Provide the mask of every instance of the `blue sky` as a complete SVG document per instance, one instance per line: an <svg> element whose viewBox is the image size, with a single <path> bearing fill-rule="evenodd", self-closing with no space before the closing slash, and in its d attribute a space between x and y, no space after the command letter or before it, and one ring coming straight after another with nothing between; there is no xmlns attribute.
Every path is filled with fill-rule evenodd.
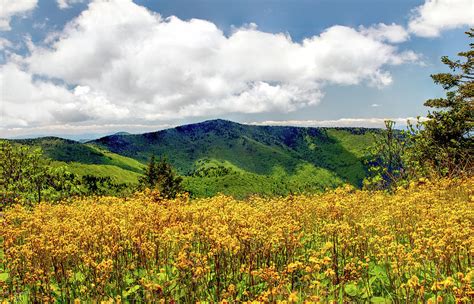
<svg viewBox="0 0 474 304"><path fill-rule="evenodd" d="M463 32L474 24L474 0L407 1L369 0L356 1L328 0L321 1L297 0L287 1L239 0L136 0L95 1L67 0L6 0L4 12L0 13L0 112L0 136L8 137L52 134L71 137L112 133L118 131L143 132L170 126L216 118L230 119L244 123L378 127L387 118L396 119L401 127L406 118L427 114L422 101L443 94L428 75L446 70L439 60L442 55L453 55L467 47L468 41Z"/></svg>

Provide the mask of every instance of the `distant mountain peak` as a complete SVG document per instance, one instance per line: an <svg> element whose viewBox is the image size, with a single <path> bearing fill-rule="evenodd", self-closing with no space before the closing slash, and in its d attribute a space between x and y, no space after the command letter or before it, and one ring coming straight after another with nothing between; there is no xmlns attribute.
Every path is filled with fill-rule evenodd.
<svg viewBox="0 0 474 304"><path fill-rule="evenodd" d="M243 126L240 123L228 120L222 119L209 119L211 120L206 120L201 122L193 123L179 126L177 127L196 126L207 126L205 125L214 126Z"/></svg>

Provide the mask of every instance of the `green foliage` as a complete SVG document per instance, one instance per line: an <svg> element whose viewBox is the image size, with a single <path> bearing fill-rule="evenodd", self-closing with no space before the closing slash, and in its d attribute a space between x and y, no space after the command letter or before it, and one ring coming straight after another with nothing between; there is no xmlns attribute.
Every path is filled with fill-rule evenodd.
<svg viewBox="0 0 474 304"><path fill-rule="evenodd" d="M118 182L113 176L103 175L95 175L95 170L88 170L89 174L76 175L73 171L78 171L76 166L99 166L99 169L105 169L105 174L113 174L113 169L130 172L115 166L103 165L66 164L66 163L52 161L44 156L42 150L34 146L27 146L7 141L0 141L0 210L8 206L18 203L25 205L30 205L43 201L59 201L76 196L103 195L121 196L130 194L134 188L133 184ZM134 176L136 185L138 173L131 172Z"/></svg>
<svg viewBox="0 0 474 304"><path fill-rule="evenodd" d="M400 132L394 129L395 123L394 121L387 120L385 123L386 129L382 132L382 136L377 137L374 143L368 150L368 154L366 162L369 168L368 171L368 175L364 181L364 187L373 190L390 188L398 185L407 180L409 171L406 164L406 156L407 144L410 139L405 132Z"/></svg>
<svg viewBox="0 0 474 304"><path fill-rule="evenodd" d="M79 192L76 177L72 174L64 167L51 166L49 161L43 157L41 149L19 145L15 145L5 141L0 141L0 208L18 202L26 204L30 204L44 200L57 200L62 198Z"/></svg>
<svg viewBox="0 0 474 304"><path fill-rule="evenodd" d="M394 122L386 121L386 129L370 150L367 162L369 166L369 176L365 179L364 184L368 189L383 189L401 185L412 179L422 177L448 177L473 176L473 158L474 144L472 136L474 132L473 128L474 110L473 106L474 92L474 44L470 43L470 51L457 53L460 57L464 57L465 61L458 60L454 61L446 56L442 57L442 62L447 65L454 73L442 73L431 75L435 83L441 85L446 91L446 97L426 100L425 105L436 110L429 112L426 121L417 121L416 125L408 124L408 130L400 133L398 137L393 129ZM474 38L474 28L467 33L470 38Z"/></svg>
<svg viewBox="0 0 474 304"><path fill-rule="evenodd" d="M117 166L112 165L94 164L86 164L75 162L66 163L62 162L53 162L54 165L63 166L67 166L69 171L75 174L80 178L86 175L93 175L99 177L109 177L117 183L130 185L132 187L138 185L138 179L140 178L141 174L133 171L127 170Z"/></svg>
<svg viewBox="0 0 474 304"><path fill-rule="evenodd" d="M328 188L334 188L343 184L345 182L332 172L326 169L316 167L310 163L302 164L292 173L288 173L282 166L276 166L270 174L257 174L240 169L229 162L222 162L212 159L205 159L197 162L197 168L189 176L185 176L183 182L183 186L186 191L190 193L192 197L211 197L221 193L239 198L245 198L252 195L271 196L283 196L292 193L310 193L321 192Z"/></svg>
<svg viewBox="0 0 474 304"><path fill-rule="evenodd" d="M222 120L214 120L141 135L113 135L85 144L73 141L50 137L18 141L23 144L42 148L45 156L54 159L54 166L65 166L80 179L87 175L98 177L111 177L114 184L128 184L131 190L138 183L138 179L145 170L146 164L152 155L162 156L166 154L170 163L180 175L184 176L186 190L196 197L211 196L221 192L238 197L246 197L253 194L272 195L285 195L290 193L315 192L344 183L350 183L355 186L361 186L366 170L363 160L363 152L367 145L371 144L379 131L374 129L354 128L311 128L244 125ZM279 176L274 173L280 169L284 174ZM90 193L89 189L82 187L83 193ZM114 190L112 195L121 194Z"/></svg>
<svg viewBox="0 0 474 304"><path fill-rule="evenodd" d="M118 154L144 162L148 161L151 155L167 155L171 164L182 175L189 175L195 172L195 163L203 159L214 159L220 162L229 162L240 170L260 175L271 175L273 168L280 166L293 175L299 166L306 163L334 172L340 178L356 186L360 186L365 175L365 168L362 161L364 148L373 141L372 135L379 130L359 128L313 128L245 125L223 120L213 120L200 123L182 126L176 128L138 135L112 135L94 141L90 143Z"/></svg>
<svg viewBox="0 0 474 304"><path fill-rule="evenodd" d="M87 165L99 165L114 166L129 171L141 174L145 166L138 161L133 159L116 154L92 144L87 144L65 139L53 137L42 137L44 138L26 139L11 141L24 145L41 148L45 157L49 158L53 160L65 163L75 163Z"/></svg>
<svg viewBox="0 0 474 304"><path fill-rule="evenodd" d="M144 188L157 189L162 197L167 199L171 198L175 198L179 193L183 192L182 184L182 178L175 173L172 167L165 158L162 158L156 163L154 154L151 158L149 163L142 178L140 178L140 185Z"/></svg>
<svg viewBox="0 0 474 304"><path fill-rule="evenodd" d="M428 115L428 120L422 123L422 127L414 137L415 143L412 153L413 158L431 173L441 176L453 177L465 174L472 175L473 171L473 128L474 110L473 106L474 92L474 44L470 42L470 50L458 53L458 57L463 57L465 61L449 59L446 55L440 60L449 67L452 73L442 73L431 75L433 81L447 91L445 98L428 99L424 105L434 109ZM474 35L474 28L465 33L472 39Z"/></svg>
<svg viewBox="0 0 474 304"><path fill-rule="evenodd" d="M115 182L113 178L109 176L84 175L81 179L81 185L86 195L100 195L119 196L128 195L132 193L132 188L129 184L119 183Z"/></svg>

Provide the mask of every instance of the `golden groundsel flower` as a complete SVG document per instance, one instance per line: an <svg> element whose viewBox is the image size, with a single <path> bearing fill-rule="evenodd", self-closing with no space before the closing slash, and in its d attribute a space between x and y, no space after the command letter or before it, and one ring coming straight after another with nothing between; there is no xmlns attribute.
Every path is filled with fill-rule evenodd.
<svg viewBox="0 0 474 304"><path fill-rule="evenodd" d="M16 206L5 211L0 221L3 257L0 263L0 302L15 302L25 298L31 302L99 302L110 303L133 302L219 302L224 303L247 302L315 303L322 302L367 302L378 300L389 302L446 302L470 303L473 298L474 229L473 180L453 181L442 180L435 183L426 182L421 185L398 190L394 193L361 191L348 187L318 195L305 195L276 198L252 197L244 201L225 196L190 201L187 197L158 202L148 193L139 193L128 199L108 197L77 199L71 204L55 204L43 203L33 208Z"/></svg>

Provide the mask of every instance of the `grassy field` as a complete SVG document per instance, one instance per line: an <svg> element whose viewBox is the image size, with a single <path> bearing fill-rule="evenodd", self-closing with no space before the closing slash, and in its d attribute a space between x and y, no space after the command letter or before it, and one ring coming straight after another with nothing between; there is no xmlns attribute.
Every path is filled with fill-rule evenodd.
<svg viewBox="0 0 474 304"><path fill-rule="evenodd" d="M5 254L0 267L0 297L13 302L70 302L74 301L143 302L160 301L186 303L199 301L216 302L285 301L289 303L317 302L360 303L471 303L474 292L474 179L461 181L441 181L433 183L423 180L395 193L359 191L349 186L317 195L302 195L270 198L252 197L243 201L226 196L193 200L183 197L168 201L159 200L153 192L141 193L126 199L108 197L80 199L71 204L41 204L31 209L18 206L7 210L0 220L0 234Z"/></svg>
<svg viewBox="0 0 474 304"><path fill-rule="evenodd" d="M57 165L66 165L69 171L74 172L77 176L81 177L85 175L93 175L99 177L111 177L113 181L121 183L131 184L134 185L138 184L138 179L143 174L128 170L114 165L106 165L86 164L74 162L68 163L62 163L58 162Z"/></svg>

